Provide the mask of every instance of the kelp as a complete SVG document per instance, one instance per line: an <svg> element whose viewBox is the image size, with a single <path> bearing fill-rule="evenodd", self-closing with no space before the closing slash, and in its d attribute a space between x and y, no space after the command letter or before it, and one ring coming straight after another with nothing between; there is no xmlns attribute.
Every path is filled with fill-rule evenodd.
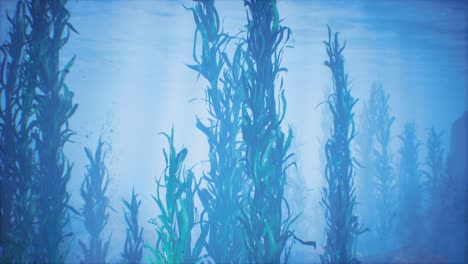
<svg viewBox="0 0 468 264"><path fill-rule="evenodd" d="M133 264L137 264L141 262L143 250L143 228L140 228L138 222L139 209L141 204L141 200L138 200L133 188L132 193L130 200L123 200L124 206L124 217L127 227L126 232L126 236L124 245L124 249L121 255L126 263Z"/></svg>
<svg viewBox="0 0 468 264"><path fill-rule="evenodd" d="M84 201L84 205L81 210L81 214L83 218L84 225L89 237L89 241L86 245L85 241L80 240L80 245L84 254L83 263L105 263L110 241L110 237L105 241L103 241L103 232L109 218L109 210L111 209L109 203L109 198L106 192L110 181L110 178L105 164L106 152L103 148L106 144L99 139L94 155L90 149L85 148L85 152L89 162L87 169L81 188L81 196Z"/></svg>
<svg viewBox="0 0 468 264"><path fill-rule="evenodd" d="M376 200L377 222L375 226L375 230L377 234L379 243L379 249L384 252L390 249L390 243L393 237L394 226L395 202L394 197L395 177L392 165L392 156L390 148L391 138L391 128L396 118L390 115L389 99L390 97L385 91L382 85L374 85L371 90L371 99L376 107L370 108L376 124L375 131L375 146L373 147L372 168L372 172L375 180Z"/></svg>
<svg viewBox="0 0 468 264"><path fill-rule="evenodd" d="M77 109L77 105L73 103L73 92L70 91L65 83L65 79L74 61L74 57L67 63L63 69L59 69L60 55L60 50L68 41L70 30L75 31L69 22L70 14L66 7L66 0L33 0L27 4L31 21L31 31L28 41L28 53L31 61L30 70L33 76L37 74L36 103L35 109L36 117L35 121L36 127L33 133L34 143L37 150L39 171L34 183L34 192L37 197L36 201L37 232L35 242L35 260L41 262L65 262L68 250L61 250L66 236L62 230L69 222L69 202L70 194L67 190L67 184L70 178L72 167L63 152L63 148L73 134L72 130L68 127L68 122Z"/></svg>
<svg viewBox="0 0 468 264"><path fill-rule="evenodd" d="M247 26L246 49L243 56L245 65L242 69L242 81L244 89L244 102L242 108L242 137L245 144L245 174L250 183L249 192L243 198L245 205L242 217L244 235L249 261L257 263L279 263L283 254L285 263L289 255L286 244L293 234L291 225L298 217L292 218L287 201L284 197L284 188L287 179L286 170L290 166L295 164L289 161L292 155L288 152L293 136L290 128L286 135L280 128L286 112L286 101L281 80L280 86L276 87L275 80L279 77L279 73L287 70L281 66L283 47L290 37L290 29L281 25L275 0L262 1L256 0L243 1L248 10L247 15L248 22ZM283 204L287 210L283 213Z"/></svg>
<svg viewBox="0 0 468 264"><path fill-rule="evenodd" d="M448 224L446 220L448 211L448 197L450 196L448 188L451 184L448 178L447 173L445 152L443 147L442 140L443 132L439 132L433 126L428 132L428 136L426 144L427 153L425 159L425 169L423 172L423 188L427 194L426 198L427 208L423 218L427 219L427 224L425 227L424 236L425 246L437 252L441 251L440 249L444 247L444 240L446 236L445 228Z"/></svg>
<svg viewBox="0 0 468 264"><path fill-rule="evenodd" d="M188 152L185 147L177 153L174 144L173 128L170 134L162 133L166 138L168 142L168 150L163 149L166 167L161 178L156 181L156 194L153 198L160 212L157 218L150 219L150 223L156 226L157 238L155 247L147 246L155 259L148 257L148 261L154 263L193 263L200 259L201 254L208 229L206 222L202 221L197 221L197 212L194 203L195 195L199 186L195 179L194 173L190 170L185 170L184 165L184 161ZM200 234L196 240L194 247L192 249L192 232L198 224L200 227ZM165 191L164 197L160 194Z"/></svg>
<svg viewBox="0 0 468 264"><path fill-rule="evenodd" d="M358 161L362 168L361 167L356 179L356 195L360 202L360 206L358 208L358 212L363 222L370 226L376 226L377 213L375 209L377 207L376 196L377 197L375 179L375 154L374 150L377 144L377 127L379 126L375 112L378 107L378 99L375 90L378 85L374 82L371 87L370 96L363 104L363 109L360 116L359 129L356 138L357 153ZM370 236L367 235L363 237L362 247L370 247L372 252L375 242L365 240Z"/></svg>
<svg viewBox="0 0 468 264"><path fill-rule="evenodd" d="M18 1L14 17L7 16L10 26L9 37L1 47L3 55L0 71L0 188L0 247L3 253L0 257L0 262L24 262L29 260L27 256L31 249L34 217L33 212L32 181L37 169L33 155L33 149L31 137L31 132L34 126L32 109L34 102L34 88L35 80L31 78L26 50L29 25L25 3Z"/></svg>
<svg viewBox="0 0 468 264"><path fill-rule="evenodd" d="M354 185L355 167L353 163L353 157L350 148L350 144L356 135L353 108L358 100L352 97L348 82L348 74L345 73L343 52L345 45L339 44L338 33L332 34L328 27L328 41L324 41L328 58L324 64L331 70L333 82L333 93L329 96L328 105L333 117L333 124L331 130L331 135L326 144L325 149L327 163L325 171L326 187L323 188L323 195L321 204L325 211L325 218L326 224L325 228L326 240L323 253L320 257L322 263L353 263L357 262L355 251L358 236L367 230L359 224L355 213L357 204Z"/></svg>
<svg viewBox="0 0 468 264"><path fill-rule="evenodd" d="M197 127L208 138L210 170L203 178L207 186L199 189L199 196L208 219L209 234L205 247L210 257L217 263L228 263L245 261L245 252L239 219L240 213L239 197L245 186L241 163L242 156L242 144L239 140L240 130L240 112L242 101L242 84L240 77L241 57L242 53L239 45L231 62L225 52L225 47L232 38L222 31L219 16L213 0L199 1L195 8L189 8L193 14L196 27L193 51L193 58L196 64L188 66L208 81L208 85L205 91L209 117L205 123L197 117ZM201 42L200 54L197 54L197 42Z"/></svg>
<svg viewBox="0 0 468 264"><path fill-rule="evenodd" d="M399 197L397 227L398 239L401 246L406 247L415 247L420 245L421 241L422 222L421 205L422 201L421 192L421 180L420 182L421 172L419 166L419 151L420 143L416 136L416 131L415 122L406 123L400 138L402 145L399 151L398 177L397 181Z"/></svg>

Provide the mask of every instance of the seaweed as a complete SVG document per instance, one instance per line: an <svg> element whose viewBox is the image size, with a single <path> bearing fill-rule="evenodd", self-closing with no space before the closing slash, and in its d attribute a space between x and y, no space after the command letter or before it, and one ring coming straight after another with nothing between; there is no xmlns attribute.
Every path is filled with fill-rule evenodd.
<svg viewBox="0 0 468 264"><path fill-rule="evenodd" d="M109 219L109 209L111 209L109 203L109 198L106 193L110 180L108 172L105 164L106 152L103 148L104 144L100 138L93 156L91 149L85 148L85 152L89 162L85 176L81 188L81 196L85 203L81 211L85 228L89 235L89 242L87 246L81 239L79 242L84 254L83 263L105 263L110 241L110 236L103 244L102 233Z"/></svg>
<svg viewBox="0 0 468 264"><path fill-rule="evenodd" d="M449 183L446 171L446 164L445 160L444 149L442 146L442 140L443 132L438 132L433 126L428 132L428 138L426 144L427 154L425 158L425 164L426 170L423 171L424 180L423 182L423 186L427 195L427 199L428 207L425 213L426 219L428 219L426 228L424 241L427 242L425 246L434 250L440 250L444 245L440 242L445 235L444 228L447 224L445 220L448 207L448 195L447 189Z"/></svg>
<svg viewBox="0 0 468 264"><path fill-rule="evenodd" d="M67 235L62 230L69 222L69 202L70 194L67 190L67 184L71 175L72 166L63 152L63 148L73 134L72 130L68 127L68 122L77 109L77 105L73 103L73 92L70 91L65 83L65 79L74 61L74 56L61 70L59 66L60 50L67 43L70 30L76 31L69 22L70 14L66 7L66 0L57 1L51 0L33 0L27 3L31 22L31 30L28 40L28 52L31 64L30 69L32 75L37 77L37 83L35 99L36 126L33 133L34 143L38 157L38 174L35 180L34 192L37 197L36 202L37 231L35 242L35 260L41 262L65 262L68 250L62 250L61 246ZM64 35L65 31L69 32Z"/></svg>
<svg viewBox="0 0 468 264"><path fill-rule="evenodd" d="M185 147L177 153L174 144L174 132L172 128L170 135L162 133L166 138L168 142L169 150L163 149L166 167L161 178L156 181L156 196L152 196L159 209L160 213L158 217L150 220L150 224L156 225L157 239L155 247L147 246L155 259L148 257L148 261L156 263L189 263L196 262L200 257L208 230L206 222L202 221L196 221L197 212L194 203L195 195L199 187L193 172L184 168L184 161L188 152ZM192 234L193 230L198 224L200 227L200 234L196 240L194 247L192 249ZM161 192L165 190L165 197L161 197Z"/></svg>
<svg viewBox="0 0 468 264"><path fill-rule="evenodd" d="M250 262L266 263L280 262L282 254L286 263L289 255L289 249L285 247L287 242L293 235L292 224L298 216L292 217L288 204L284 196L284 189L287 179L286 169L295 164L289 160L293 155L288 152L293 136L290 127L287 135L280 128L286 112L286 101L284 93L282 79L278 88L274 82L286 68L281 67L283 48L291 33L290 29L281 25L275 0L264 1L252 0L243 2L248 9L247 16L248 23L247 27L246 50L243 57L245 65L242 69L242 79L244 90L244 102L242 108L242 136L245 146L244 154L245 166L245 174L251 185L247 194L242 197L245 207L241 217L248 256ZM286 213L282 210L285 205Z"/></svg>
<svg viewBox="0 0 468 264"><path fill-rule="evenodd" d="M378 238L378 246L381 251L385 251L389 249L390 244L392 237L391 235L394 227L394 219L395 203L393 194L395 182L395 177L392 165L392 155L390 151L391 135L391 129L396 117L390 116L389 100L390 96L385 91L382 85L374 85L371 90L371 100L374 102L375 106L372 110L375 122L375 145L373 148L372 167L372 171L375 181L376 202L377 216L375 228Z"/></svg>
<svg viewBox="0 0 468 264"><path fill-rule="evenodd" d="M225 52L225 47L232 38L222 31L219 16L213 0L201 1L193 8L188 8L193 14L196 27L194 43L193 58L196 64L188 66L197 72L210 83L205 90L209 117L205 123L197 117L196 127L208 138L210 170L203 178L206 183L206 187L200 187L199 196L208 219L209 233L205 248L207 252L216 263L239 262L246 259L242 235L238 230L242 227L239 220L240 212L239 196L245 187L241 164L242 154L242 143L238 139L240 132L240 111L242 103L242 83L240 79L240 72L242 52L239 45L231 62ZM201 52L197 54L197 35L201 37Z"/></svg>
<svg viewBox="0 0 468 264"><path fill-rule="evenodd" d="M141 204L141 200L137 200L137 193L136 195L133 187L131 197L129 201L123 200L125 208L124 209L124 215L125 221L127 225L125 242L123 251L121 255L124 259L126 263L137 264L141 262L143 249L143 228L139 228L138 219L139 208Z"/></svg>
<svg viewBox="0 0 468 264"><path fill-rule="evenodd" d="M0 253L0 262L24 262L28 260L27 254L31 251L32 229L34 217L33 212L32 181L37 169L35 165L31 136L31 132L34 126L32 120L32 113L34 93L34 82L28 73L28 62L25 50L29 25L27 17L25 2L18 1L14 17L7 16L10 26L9 38L1 47L3 58L0 70L0 186L0 247L4 253Z"/></svg>
<svg viewBox="0 0 468 264"><path fill-rule="evenodd" d="M357 196L361 204L358 210L362 220L371 226L375 225L374 221L377 217L375 209L377 205L376 200L375 167L375 154L374 150L376 146L377 128L379 125L375 111L379 108L378 94L376 92L379 86L374 82L371 87L370 96L367 101L363 103L363 109L360 118L360 123L359 132L356 137L356 139L358 150L359 163L362 167L359 171L356 184L357 184ZM366 243L368 247L375 243Z"/></svg>
<svg viewBox="0 0 468 264"><path fill-rule="evenodd" d="M328 27L328 41L324 41L328 57L324 64L331 70L333 82L333 94L329 95L328 105L333 117L333 123L331 131L331 135L326 144L325 149L327 163L325 171L325 176L327 187L323 187L323 195L321 204L325 211L326 228L325 226L326 242L323 253L320 257L322 263L356 263L355 249L358 236L368 230L359 224L358 218L355 214L357 204L354 185L355 167L353 163L354 159L350 150L350 145L356 134L355 129L353 108L358 100L352 97L348 82L348 76L345 72L343 52L345 45L341 46L338 37L338 33L332 34Z"/></svg>
<svg viewBox="0 0 468 264"><path fill-rule="evenodd" d="M420 245L421 241L421 222L422 224L421 205L422 200L421 193L421 182L420 180L421 172L419 168L419 151L420 143L416 136L416 130L415 123L413 122L405 124L403 133L399 136L402 143L399 153L400 157L399 162L398 177L399 201L397 229L399 242L400 245L404 247L414 247Z"/></svg>

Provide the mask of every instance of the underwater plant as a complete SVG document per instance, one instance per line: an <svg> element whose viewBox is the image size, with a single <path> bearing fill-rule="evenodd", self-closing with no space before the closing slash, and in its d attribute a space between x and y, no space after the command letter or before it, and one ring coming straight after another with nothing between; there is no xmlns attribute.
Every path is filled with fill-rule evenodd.
<svg viewBox="0 0 468 264"><path fill-rule="evenodd" d="M246 50L243 57L245 65L242 72L242 80L244 88L244 103L242 107L242 136L245 146L245 174L251 185L247 194L243 196L245 207L242 218L245 243L248 254L248 261L259 263L279 263L283 252L285 263L289 255L289 249L285 250L287 241L294 235L291 226L298 216L292 217L286 200L284 196L284 189L287 178L286 169L295 164L289 161L293 154L287 153L293 137L291 130L286 134L282 131L281 126L286 110L286 102L282 82L277 88L274 81L279 77L279 73L286 70L281 64L283 48L290 36L290 29L281 25L275 0L262 1L258 0L243 1L247 8L247 27ZM283 213L283 204L287 212ZM279 98L278 104L275 98Z"/></svg>
<svg viewBox="0 0 468 264"><path fill-rule="evenodd" d="M446 166L444 153L444 149L442 145L442 140L443 132L437 132L433 126L428 133L428 138L426 143L427 153L425 159L425 163L427 170L423 171L424 179L424 188L427 194L427 201L428 207L425 216L428 221L424 235L425 236L424 240L427 244L426 246L434 250L438 250L443 247L441 240L445 235L443 226L447 225L445 218L446 218L448 197L447 188L449 185L448 178L446 172Z"/></svg>
<svg viewBox="0 0 468 264"><path fill-rule="evenodd" d="M31 134L33 127L33 105L35 82L31 77L25 49L29 25L25 3L18 1L14 17L7 16L10 26L9 37L1 47L3 58L0 67L0 192L0 262L28 262L27 254L31 251L34 218L33 211L32 180L37 170L33 155L34 150L32 145Z"/></svg>
<svg viewBox="0 0 468 264"><path fill-rule="evenodd" d="M143 249L143 228L139 228L138 219L139 208L141 204L141 200L138 200L134 190L133 188L131 197L129 201L123 200L124 206L125 204L124 215L125 221L127 225L126 236L125 240L124 249L121 255L124 259L126 263L133 264L137 264L141 262Z"/></svg>
<svg viewBox="0 0 468 264"><path fill-rule="evenodd" d="M338 37L338 33L332 34L328 27L328 41L324 41L328 57L324 64L331 70L333 82L333 91L328 100L328 105L333 116L333 124L331 130L331 135L326 144L325 149L327 163L325 171L326 187L323 188L323 195L321 204L325 211L326 228L325 226L326 241L323 254L319 255L322 263L356 263L355 249L358 236L367 230L359 224L358 218L355 214L357 204L354 183L354 170L353 157L350 149L350 145L356 134L355 129L353 108L357 101L352 97L348 82L348 74L345 73L343 52L345 45L341 46Z"/></svg>
<svg viewBox="0 0 468 264"><path fill-rule="evenodd" d="M102 234L109 218L109 209L111 209L109 203L109 198L106 193L110 180L108 172L105 164L106 152L103 148L104 144L100 138L93 156L91 149L85 148L85 152L89 162L85 176L82 184L80 193L84 203L81 213L86 230L89 236L89 241L88 245L83 241L79 241L81 247L83 251L84 255L83 263L105 263L110 241L110 236L103 244Z"/></svg>
<svg viewBox="0 0 468 264"><path fill-rule="evenodd" d="M372 110L375 122L375 146L373 147L372 168L372 173L374 176L375 182L377 222L375 228L378 238L378 246L381 251L385 251L389 249L392 231L394 227L394 216L395 204L393 192L395 181L394 172L392 166L392 155L390 151L391 135L391 129L395 119L390 113L389 100L390 96L386 93L382 85L374 85L371 90L371 100L374 102L375 106Z"/></svg>
<svg viewBox="0 0 468 264"><path fill-rule="evenodd" d="M224 51L226 45L231 38L222 31L219 16L213 0L198 1L194 8L188 8L193 14L196 25L193 53L193 57L196 64L188 66L208 81L208 85L206 89L206 101L209 117L205 123L197 117L197 128L204 133L208 140L210 169L208 174L204 175L203 179L206 183L206 187L201 187L198 193L208 219L209 233L205 247L209 255L216 263L241 262L245 257L245 252L242 233L237 231L241 229L241 224L239 220L240 212L239 197L245 185L241 163L242 155L242 144L239 140L240 130L240 111L242 103L242 83L240 73L242 51L238 45L232 63ZM201 37L201 52L197 54L197 35Z"/></svg>
<svg viewBox="0 0 468 264"><path fill-rule="evenodd" d="M402 143L399 153L400 157L399 161L398 176L399 201L398 208L398 214L399 218L397 224L397 228L399 244L404 247L416 246L420 245L421 231L421 223L422 219L421 210L421 204L422 200L421 193L421 184L420 180L421 172L419 168L419 151L420 143L416 136L416 130L415 123L413 122L405 124L403 133L399 136Z"/></svg>
<svg viewBox="0 0 468 264"><path fill-rule="evenodd" d="M376 140L377 128L379 125L375 111L379 107L378 102L379 98L377 98L378 94L376 92L379 86L374 82L371 87L370 96L367 101L363 103L363 109L360 118L359 132L356 136L356 139L358 150L359 163L361 166L356 182L357 188L357 198L361 201L358 210L362 220L364 222L368 225L372 226L376 224L373 220L377 217L375 209L377 205L375 201L376 199L376 187L374 174L375 168L375 156L374 150L377 144ZM374 243L365 243L369 245Z"/></svg>
<svg viewBox="0 0 468 264"><path fill-rule="evenodd" d="M70 91L65 83L65 79L74 61L75 56L67 63L63 69L59 69L60 55L60 50L67 42L69 38L69 30L76 31L69 22L70 14L66 7L67 0L31 0L28 4L31 22L31 31L28 41L29 56L32 64L31 71L37 74L36 102L35 109L36 117L35 121L36 127L33 133L34 142L38 157L38 174L34 182L35 205L36 215L38 221L35 245L35 260L41 262L62 262L66 260L67 250L62 250L62 244L65 240L63 229L69 222L69 202L70 194L67 189L67 184L70 178L72 167L63 152L63 148L73 134L72 130L68 127L68 122L77 109L77 105L73 103L73 92Z"/></svg>
<svg viewBox="0 0 468 264"><path fill-rule="evenodd" d="M163 149L164 156L166 164L162 177L156 181L156 195L152 197L161 212L158 217L150 220L150 223L156 226L157 236L157 241L155 247L147 246L155 259L148 258L148 261L155 263L193 263L200 259L200 255L203 248L208 230L207 224L202 221L196 222L197 212L194 203L195 195L198 189L198 185L195 180L195 176L191 170L185 171L184 162L188 151L185 147L181 151L177 152L174 145L174 132L172 128L170 135L162 133L166 138L168 142L168 151ZM200 233L192 249L192 231L198 223L200 226ZM161 197L161 192L165 190L165 197Z"/></svg>

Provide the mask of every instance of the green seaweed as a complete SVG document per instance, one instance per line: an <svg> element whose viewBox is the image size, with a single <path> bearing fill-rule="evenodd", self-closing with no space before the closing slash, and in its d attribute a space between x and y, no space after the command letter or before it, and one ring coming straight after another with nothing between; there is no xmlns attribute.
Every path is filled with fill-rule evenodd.
<svg viewBox="0 0 468 264"><path fill-rule="evenodd" d="M428 204L425 214L427 221L426 229L424 235L425 246L439 253L440 249L444 247L444 240L446 236L445 227L447 224L448 203L450 194L449 195L447 186L450 186L450 182L447 175L444 149L442 145L442 140L443 132L438 132L433 126L428 133L428 137L426 144L427 153L425 159L425 164L426 170L423 171L424 178L423 187L427 194L426 200Z"/></svg>
<svg viewBox="0 0 468 264"><path fill-rule="evenodd" d="M375 229L378 237L380 251L386 251L390 249L390 244L394 227L394 222L395 204L394 197L395 177L392 165L392 155L390 151L391 135L391 128L396 118L390 115L389 100L389 96L385 91L381 85L374 85L371 90L371 101L375 103L371 111L375 121L375 146L373 147L372 168L372 174L374 175L376 196L377 221Z"/></svg>
<svg viewBox="0 0 468 264"><path fill-rule="evenodd" d="M153 199L157 205L160 212L158 217L150 220L150 223L156 226L157 238L156 244L154 248L149 245L146 246L151 252L155 259L148 257L148 261L155 263L193 263L200 259L201 254L208 229L207 224L203 221L196 221L197 212L194 203L195 195L198 188L198 184L195 180L194 173L190 170L186 171L184 168L184 161L188 152L185 147L177 153L174 144L174 132L172 128L170 135L162 133L166 138L169 146L169 150L163 149L166 167L161 178L156 181L156 194ZM192 234L193 230L198 224L200 227L200 234L196 240L194 247L192 249ZM161 192L165 190L165 196L161 198Z"/></svg>
<svg viewBox="0 0 468 264"><path fill-rule="evenodd" d="M30 77L28 70L30 65L25 51L29 26L25 3L18 1L14 17L7 16L10 26L9 37L1 47L3 58L0 70L0 160L0 244L4 253L0 257L0 262L23 262L28 261L28 254L31 250L34 217L33 212L33 197L31 192L33 176L37 171L34 160L31 133L34 126L32 113L34 93L34 82Z"/></svg>
<svg viewBox="0 0 468 264"><path fill-rule="evenodd" d="M69 222L69 202L70 194L67 190L67 184L71 175L72 166L63 152L64 147L74 133L68 126L68 122L77 109L77 105L73 103L73 92L70 91L65 83L65 79L74 61L74 56L61 70L59 65L61 48L67 43L70 30L75 31L69 22L70 14L66 7L67 0L33 0L27 3L31 22L31 30L28 41L30 44L28 48L31 65L30 69L32 76L37 82L35 101L36 127L33 133L34 143L37 151L39 172L35 180L34 192L37 197L36 201L37 232L35 242L35 260L41 262L65 262L68 250L62 250L62 245L66 238L63 229Z"/></svg>
<svg viewBox="0 0 468 264"><path fill-rule="evenodd" d="M293 154L288 152L293 136L290 128L286 135L280 128L286 112L286 102L282 82L277 88L275 81L286 68L281 66L283 48L291 33L290 29L281 25L275 0L263 1L243 1L247 8L247 26L246 49L243 56L245 65L242 70L242 80L244 88L244 103L242 107L242 135L245 145L245 174L251 185L247 194L243 196L245 208L241 217L248 256L250 262L263 263L280 262L282 254L286 263L291 249L286 247L287 241L294 236L291 226L298 216L292 217L288 204L284 196L284 189L287 179L286 169L296 163L289 161ZM284 206L287 212L282 212Z"/></svg>
<svg viewBox="0 0 468 264"><path fill-rule="evenodd" d="M104 144L100 139L93 156L91 149L85 148L85 152L89 162L85 176L81 188L81 196L85 203L81 211L83 218L84 225L89 236L89 243L86 245L84 241L79 241L81 247L83 251L84 255L83 263L105 263L110 241L110 237L104 242L101 236L109 218L109 209L111 209L109 203L109 198L106 194L110 180L108 172L105 164L106 152L103 148Z"/></svg>
<svg viewBox="0 0 468 264"><path fill-rule="evenodd" d="M353 108L358 101L352 97L348 82L348 76L345 72L343 52L345 45L341 46L338 37L338 33L332 34L328 27L328 41L324 41L328 57L324 64L331 70L333 82L333 91L328 100L328 105L333 117L333 124L331 130L331 135L326 144L325 149L327 163L325 171L325 176L327 187L323 187L323 195L321 204L325 211L326 226L325 227L326 241L323 254L319 255L322 263L357 263L355 252L358 236L367 230L359 224L355 213L357 205L354 184L355 168L353 162L353 157L349 146L356 135L355 129Z"/></svg>
<svg viewBox="0 0 468 264"><path fill-rule="evenodd" d="M397 229L399 242L402 247L414 247L419 246L421 242L422 228L421 222L422 220L421 173L419 166L419 151L420 143L416 136L416 131L415 122L406 123L400 138L402 145L399 151L398 177L397 182L399 192L399 196Z"/></svg>
<svg viewBox="0 0 468 264"><path fill-rule="evenodd" d="M209 117L205 123L197 117L197 127L207 137L210 148L209 153L210 170L203 178L207 186L199 189L199 196L208 219L209 233L205 248L210 256L216 263L239 262L245 259L242 234L238 230L242 227L239 220L240 212L239 196L245 187L241 164L242 154L242 142L239 142L240 130L240 111L242 103L242 84L240 77L241 57L242 53L239 45L231 62L224 50L231 37L222 31L219 16L213 0L199 1L195 8L190 8L193 14L196 25L194 44L193 57L196 64L188 66L196 71L207 80L209 84L206 89L206 101ZM200 54L197 54L197 38L198 34L202 43Z"/></svg>
<svg viewBox="0 0 468 264"><path fill-rule="evenodd" d="M124 211L124 215L125 221L127 225L126 235L123 253L121 254L125 261L125 263L133 264L137 264L141 262L143 250L143 228L139 228L138 220L139 210L142 201L137 199L137 193L136 195L133 187L131 197L129 201L123 200L124 205L125 207Z"/></svg>

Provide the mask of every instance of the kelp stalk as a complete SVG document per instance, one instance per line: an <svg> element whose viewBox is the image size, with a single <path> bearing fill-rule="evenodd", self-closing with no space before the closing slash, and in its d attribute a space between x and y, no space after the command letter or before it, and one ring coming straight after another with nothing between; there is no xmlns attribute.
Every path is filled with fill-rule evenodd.
<svg viewBox="0 0 468 264"><path fill-rule="evenodd" d="M338 33L332 34L328 27L328 41L324 41L328 57L324 64L331 70L333 82L333 94L329 96L328 104L333 117L333 125L331 131L331 136L328 140L325 149L327 163L325 172L326 186L323 191L322 205L325 211L326 228L325 226L326 240L324 252L320 257L322 263L356 263L355 250L358 235L366 231L358 222L358 218L355 214L357 204L356 200L354 182L354 170L353 157L350 149L350 145L356 134L355 129L353 108L357 101L352 97L348 82L348 76L345 72L343 52L345 45L341 46L338 39Z"/></svg>
<svg viewBox="0 0 468 264"><path fill-rule="evenodd" d="M195 7L191 8L197 28L195 33L193 57L196 65L188 65L209 82L206 91L206 99L209 117L206 123L197 118L197 128L208 137L210 170L208 174L203 177L207 186L200 189L199 196L208 217L209 233L206 249L211 258L217 263L240 262L245 259L243 245L242 233L237 231L242 227L239 220L240 213L239 200L240 193L245 187L241 164L242 146L238 138L240 134L240 112L242 101L242 90L240 77L241 57L241 48L236 49L233 61L230 62L227 55L224 51L226 45L231 38L221 30L220 19L213 0L199 1ZM201 54L197 54L197 36L201 37Z"/></svg>

